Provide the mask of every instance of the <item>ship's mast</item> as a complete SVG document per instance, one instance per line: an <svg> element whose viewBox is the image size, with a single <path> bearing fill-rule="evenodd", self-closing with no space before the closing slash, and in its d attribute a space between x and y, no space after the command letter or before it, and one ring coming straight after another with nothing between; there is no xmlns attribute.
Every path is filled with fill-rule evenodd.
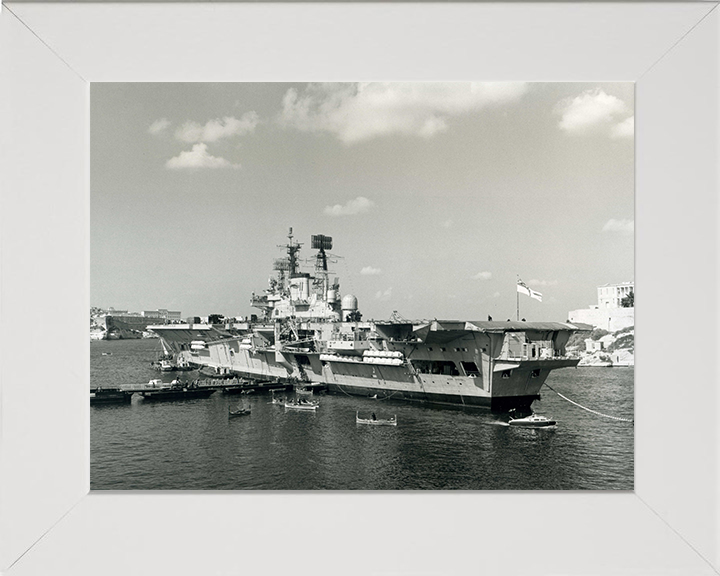
<svg viewBox="0 0 720 576"><path fill-rule="evenodd" d="M298 253L302 244L293 241L293 230L290 226L288 236L289 242L285 245L278 245L279 248L286 248L288 256L275 261L274 268L278 273L278 280L284 291L289 291L290 281L297 272L298 268Z"/></svg>
<svg viewBox="0 0 720 576"><path fill-rule="evenodd" d="M288 237L289 241L286 247L288 252L289 267L290 277L297 273L298 266L297 255L300 249L301 244L293 242L293 232L292 227L290 227Z"/></svg>

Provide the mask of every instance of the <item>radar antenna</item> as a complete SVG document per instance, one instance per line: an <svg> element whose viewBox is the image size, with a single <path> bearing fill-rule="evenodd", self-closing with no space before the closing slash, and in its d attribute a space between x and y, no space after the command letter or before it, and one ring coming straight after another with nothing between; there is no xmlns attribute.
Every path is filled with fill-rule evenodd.
<svg viewBox="0 0 720 576"><path fill-rule="evenodd" d="M324 300L327 300L327 295L329 288L328 276L327 257L326 250L332 250L332 237L320 234L311 236L311 247L318 250L315 267L316 277L322 278L321 294Z"/></svg>

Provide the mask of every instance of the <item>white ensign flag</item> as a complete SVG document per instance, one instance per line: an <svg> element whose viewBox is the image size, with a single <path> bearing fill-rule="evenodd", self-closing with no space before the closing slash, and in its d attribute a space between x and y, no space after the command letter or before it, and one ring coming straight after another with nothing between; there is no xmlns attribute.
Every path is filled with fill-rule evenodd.
<svg viewBox="0 0 720 576"><path fill-rule="evenodd" d="M542 302L542 294L529 288L522 280L518 280L517 287L517 291L530 297Z"/></svg>

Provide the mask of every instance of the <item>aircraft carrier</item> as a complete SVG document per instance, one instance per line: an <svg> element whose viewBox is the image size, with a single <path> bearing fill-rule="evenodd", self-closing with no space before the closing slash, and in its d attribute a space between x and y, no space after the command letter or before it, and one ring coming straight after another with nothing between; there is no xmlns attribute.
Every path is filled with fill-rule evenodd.
<svg viewBox="0 0 720 576"><path fill-rule="evenodd" d="M269 288L261 294L252 294L251 304L261 311L253 321L233 326L220 327L204 324L173 324L151 327L178 362L210 367L217 372L264 380L274 378L301 386L322 386L335 393L431 403L486 407L501 412L514 408L524 410L537 398L551 370L576 366L580 359L566 356L565 346L571 334L582 328L569 323L546 322L437 320L409 321L398 318L386 321L363 321L355 295L341 295L338 279L331 281L328 269L328 251L332 249L332 238L322 235L311 236L311 248L317 251L313 273L300 271L299 254L302 245L295 241L291 228L283 257L276 260Z"/></svg>

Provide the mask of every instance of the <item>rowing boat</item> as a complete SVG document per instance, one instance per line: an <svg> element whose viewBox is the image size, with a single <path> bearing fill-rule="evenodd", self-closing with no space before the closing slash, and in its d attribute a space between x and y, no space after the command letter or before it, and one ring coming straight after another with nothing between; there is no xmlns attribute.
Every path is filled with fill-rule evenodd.
<svg viewBox="0 0 720 576"><path fill-rule="evenodd" d="M395 426L397 425L397 417L395 414L391 419L387 419L367 418L369 419L360 418L358 412L356 412L356 424L378 425Z"/></svg>
<svg viewBox="0 0 720 576"><path fill-rule="evenodd" d="M319 402L285 402L283 406L287 409L301 410L312 411L316 410L319 406Z"/></svg>

